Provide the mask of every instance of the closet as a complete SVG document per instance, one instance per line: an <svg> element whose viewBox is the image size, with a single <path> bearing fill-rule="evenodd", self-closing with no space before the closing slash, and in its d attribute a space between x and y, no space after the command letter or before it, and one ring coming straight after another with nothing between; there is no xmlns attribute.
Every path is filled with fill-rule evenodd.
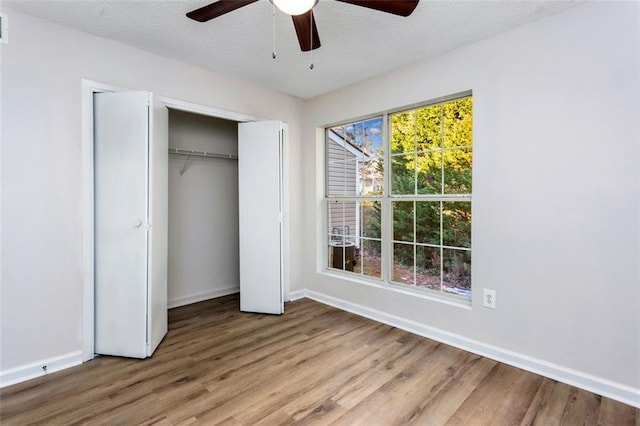
<svg viewBox="0 0 640 426"><path fill-rule="evenodd" d="M279 314L284 312L284 292L287 277L283 263L287 246L285 164L287 126L277 121L238 122L174 109L147 92L94 93L94 196L94 353L141 358L151 356L167 331L167 309L240 291L240 309L249 312Z"/></svg>
<svg viewBox="0 0 640 426"><path fill-rule="evenodd" d="M175 307L240 291L240 307L242 311L275 314L284 313L284 300L285 194L284 181L287 126L282 122L272 121L242 123L170 109L169 116L169 199L168 306Z"/></svg>
<svg viewBox="0 0 640 426"><path fill-rule="evenodd" d="M174 307L237 292L239 287L238 156L238 122L176 110L169 110L168 233L168 308Z"/></svg>

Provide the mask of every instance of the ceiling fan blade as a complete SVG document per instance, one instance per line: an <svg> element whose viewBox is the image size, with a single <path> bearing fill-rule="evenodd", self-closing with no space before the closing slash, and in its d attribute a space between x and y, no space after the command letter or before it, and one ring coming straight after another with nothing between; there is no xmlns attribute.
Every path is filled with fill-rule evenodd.
<svg viewBox="0 0 640 426"><path fill-rule="evenodd" d="M248 5L259 0L219 0L215 2L187 13L186 16L194 20L201 22L205 22L222 15Z"/></svg>
<svg viewBox="0 0 640 426"><path fill-rule="evenodd" d="M316 49L321 46L315 20L312 10L309 11L301 15L291 15L301 49L303 51L308 51Z"/></svg>
<svg viewBox="0 0 640 426"><path fill-rule="evenodd" d="M406 17L408 16L414 11L418 4L419 0L336 0L346 3L364 7L373 9L384 12Z"/></svg>

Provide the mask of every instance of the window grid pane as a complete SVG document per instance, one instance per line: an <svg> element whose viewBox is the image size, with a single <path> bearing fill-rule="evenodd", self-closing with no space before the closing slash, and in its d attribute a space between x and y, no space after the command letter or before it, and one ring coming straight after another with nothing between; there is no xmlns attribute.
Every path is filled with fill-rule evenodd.
<svg viewBox="0 0 640 426"><path fill-rule="evenodd" d="M393 243L393 266L392 281L402 284L411 285L415 285L415 264L414 255L415 247L413 244L399 243Z"/></svg>
<svg viewBox="0 0 640 426"><path fill-rule="evenodd" d="M355 201L331 200L327 203L328 231L328 268L381 279L382 275L381 252L382 240L380 236L381 232L381 202L369 200Z"/></svg>
<svg viewBox="0 0 640 426"><path fill-rule="evenodd" d="M472 148L457 148L445 150L443 154L444 162L444 170L443 182L445 194L470 194L472 190Z"/></svg>
<svg viewBox="0 0 640 426"><path fill-rule="evenodd" d="M417 280L416 285L419 287L431 290L440 291L442 287L441 270L441 266L442 248L436 247L417 246L416 255L416 268L417 272L416 276Z"/></svg>

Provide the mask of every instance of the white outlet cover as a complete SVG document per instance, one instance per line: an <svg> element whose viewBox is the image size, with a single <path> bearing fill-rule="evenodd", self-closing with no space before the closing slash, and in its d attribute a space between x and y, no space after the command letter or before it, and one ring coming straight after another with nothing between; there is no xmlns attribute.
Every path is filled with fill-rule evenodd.
<svg viewBox="0 0 640 426"><path fill-rule="evenodd" d="M492 309L496 309L497 305L496 304L496 292L495 290L487 289L483 289L483 306Z"/></svg>

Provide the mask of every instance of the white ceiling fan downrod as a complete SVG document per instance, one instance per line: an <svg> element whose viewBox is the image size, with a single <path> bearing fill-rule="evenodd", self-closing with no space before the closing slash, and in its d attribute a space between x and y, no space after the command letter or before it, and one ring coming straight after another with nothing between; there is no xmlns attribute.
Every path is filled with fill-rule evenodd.
<svg viewBox="0 0 640 426"><path fill-rule="evenodd" d="M311 9L310 12L310 47L311 45L310 54L311 54L310 67L308 67L312 70L314 69L313 56L313 9Z"/></svg>
<svg viewBox="0 0 640 426"><path fill-rule="evenodd" d="M275 10L276 8L274 3L272 1L272 58L275 60L277 56L276 51L276 14Z"/></svg>

